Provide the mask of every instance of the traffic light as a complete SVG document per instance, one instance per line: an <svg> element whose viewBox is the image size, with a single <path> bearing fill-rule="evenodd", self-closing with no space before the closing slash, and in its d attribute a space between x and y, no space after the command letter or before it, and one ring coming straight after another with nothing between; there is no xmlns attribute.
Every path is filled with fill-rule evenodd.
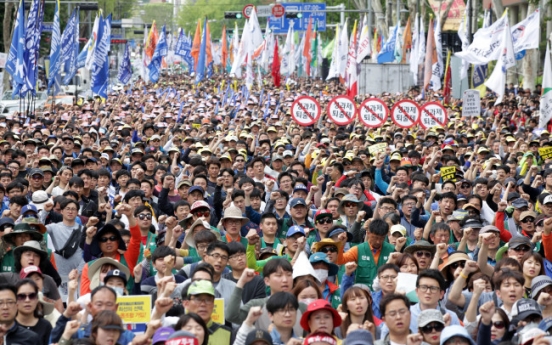
<svg viewBox="0 0 552 345"><path fill-rule="evenodd" d="M302 18L302 13L298 12L286 12L285 15L286 18L291 19Z"/></svg>
<svg viewBox="0 0 552 345"><path fill-rule="evenodd" d="M225 12L224 14L224 18L227 19L241 19L242 17L242 16L241 12Z"/></svg>

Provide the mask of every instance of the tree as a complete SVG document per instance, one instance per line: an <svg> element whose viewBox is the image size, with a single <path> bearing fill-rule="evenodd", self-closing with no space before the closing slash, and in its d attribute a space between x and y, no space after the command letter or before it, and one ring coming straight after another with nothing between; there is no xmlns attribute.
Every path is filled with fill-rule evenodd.
<svg viewBox="0 0 552 345"><path fill-rule="evenodd" d="M151 23L155 20L158 28L161 28L164 24L168 28L172 28L173 22L173 4L165 3L150 3L142 6L142 12L141 16L142 20L146 23Z"/></svg>
<svg viewBox="0 0 552 345"><path fill-rule="evenodd" d="M12 26L15 6L15 3L9 2L5 4L4 18L3 21L3 33L4 51L8 54L11 43L12 31L13 24ZM9 75L6 71L4 74L2 82L5 90L9 90Z"/></svg>

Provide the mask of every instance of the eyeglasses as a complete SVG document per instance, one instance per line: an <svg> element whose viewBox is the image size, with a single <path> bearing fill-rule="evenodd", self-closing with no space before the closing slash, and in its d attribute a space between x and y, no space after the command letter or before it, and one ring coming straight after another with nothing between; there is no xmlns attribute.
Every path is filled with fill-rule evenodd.
<svg viewBox="0 0 552 345"><path fill-rule="evenodd" d="M207 297L199 298L194 296L190 298L191 301L199 305L204 304L208 305L209 304L213 304L214 302L214 298L212 297Z"/></svg>
<svg viewBox="0 0 552 345"><path fill-rule="evenodd" d="M532 223L536 220L533 218L529 217L528 218L524 218L524 219L520 221L523 223Z"/></svg>
<svg viewBox="0 0 552 345"><path fill-rule="evenodd" d="M37 293L32 293L28 294L20 293L21 294L17 294L17 300L20 301L24 301L28 299L31 300L35 300L37 297Z"/></svg>
<svg viewBox="0 0 552 345"><path fill-rule="evenodd" d="M326 253L337 253L337 247L333 246L327 246L320 249L319 252Z"/></svg>
<svg viewBox="0 0 552 345"><path fill-rule="evenodd" d="M160 164L168 164L168 161L160 161Z"/></svg>
<svg viewBox="0 0 552 345"><path fill-rule="evenodd" d="M455 270L459 267L460 267L464 268L465 266L465 261L458 261L460 262L455 262L451 264L450 265L451 268Z"/></svg>
<svg viewBox="0 0 552 345"><path fill-rule="evenodd" d="M0 307L2 307L6 306L11 308L11 307L15 306L16 302L15 300L0 300Z"/></svg>
<svg viewBox="0 0 552 345"><path fill-rule="evenodd" d="M416 256L420 258L424 257L427 258L431 258L432 254L430 252L426 251L417 251L416 254Z"/></svg>
<svg viewBox="0 0 552 345"><path fill-rule="evenodd" d="M358 205L357 203L349 202L345 202L344 205L344 207L349 208L353 207L357 207Z"/></svg>
<svg viewBox="0 0 552 345"><path fill-rule="evenodd" d="M386 206L381 206L383 207L379 207L383 210L387 212L394 212L396 209L394 207Z"/></svg>
<svg viewBox="0 0 552 345"><path fill-rule="evenodd" d="M526 252L530 251L530 247L526 246L522 246L515 248L510 248L516 252L522 252L520 251Z"/></svg>
<svg viewBox="0 0 552 345"><path fill-rule="evenodd" d="M208 210L204 210L206 211L197 211L193 213L196 217L203 217L207 218L210 217L210 211Z"/></svg>
<svg viewBox="0 0 552 345"><path fill-rule="evenodd" d="M387 276L382 276L381 275L380 280L387 281L391 281L396 279L398 277L395 275L385 275Z"/></svg>
<svg viewBox="0 0 552 345"><path fill-rule="evenodd" d="M318 220L317 223L320 224L329 224L333 223L333 219L329 218L325 218Z"/></svg>
<svg viewBox="0 0 552 345"><path fill-rule="evenodd" d="M40 175L33 175L31 178L31 179L36 180L40 180L44 179L44 177Z"/></svg>
<svg viewBox="0 0 552 345"><path fill-rule="evenodd" d="M498 329L501 329L505 327L505 323L502 321L494 321L496 322L492 322L491 326L493 326Z"/></svg>
<svg viewBox="0 0 552 345"><path fill-rule="evenodd" d="M403 308L398 310L392 311L390 311L385 314L387 318L388 317L393 318L397 316L403 316L410 310L406 308Z"/></svg>
<svg viewBox="0 0 552 345"><path fill-rule="evenodd" d="M283 314L283 315L287 314L291 315L297 312L297 309L291 308L281 308L276 310L276 313Z"/></svg>
<svg viewBox="0 0 552 345"><path fill-rule="evenodd" d="M228 256L224 255L221 255L217 253L213 253L215 254L207 254L216 260L228 261L226 260L228 260Z"/></svg>
<svg viewBox="0 0 552 345"><path fill-rule="evenodd" d="M107 236L105 237L101 237L100 240L101 243L105 243L109 241L112 242L114 242L118 240L118 237L114 235L108 237Z"/></svg>
<svg viewBox="0 0 552 345"><path fill-rule="evenodd" d="M428 290L432 293L436 293L440 291L440 287L438 286L431 286L425 285L421 285L417 287L420 291L424 293L428 291Z"/></svg>
<svg viewBox="0 0 552 345"><path fill-rule="evenodd" d="M433 324L429 324L423 327L420 327L421 332L426 334L430 334L434 329L436 332L440 332L444 329L444 325L440 323L431 323Z"/></svg>
<svg viewBox="0 0 552 345"><path fill-rule="evenodd" d="M141 220L146 220L144 219L150 220L152 219L152 215L148 213L147 214L143 213L139 213L141 214L138 214L138 218Z"/></svg>
<svg viewBox="0 0 552 345"><path fill-rule="evenodd" d="M238 162L245 162L245 160L241 159L238 159L234 161Z"/></svg>

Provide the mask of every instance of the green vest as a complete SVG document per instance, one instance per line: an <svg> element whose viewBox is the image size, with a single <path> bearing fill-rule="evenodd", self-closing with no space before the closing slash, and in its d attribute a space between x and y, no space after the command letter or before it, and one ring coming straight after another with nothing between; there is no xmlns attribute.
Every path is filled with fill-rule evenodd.
<svg viewBox="0 0 552 345"><path fill-rule="evenodd" d="M145 249L149 249L150 250L150 254L154 254L153 253L157 247L156 243L157 237L158 236L150 232L148 232L148 234L147 241L145 246L141 244L139 257L137 263L143 262L144 258L144 253ZM150 272L149 276L154 276L157 274L157 270L153 267L153 265L154 264L150 264ZM149 260L150 262L151 263L151 260Z"/></svg>
<svg viewBox="0 0 552 345"><path fill-rule="evenodd" d="M14 251L10 249L8 252L6 252L2 259L2 262L0 266L0 272L4 273L7 272L14 272L15 270L15 264Z"/></svg>
<svg viewBox="0 0 552 345"><path fill-rule="evenodd" d="M383 243L379 257L378 262L376 263L371 250L367 242L364 242L358 246L358 257L357 261L358 267L355 276L355 283L361 283L367 285L373 292L372 285L373 281L377 275L377 269L386 263L391 253L394 252L394 246L388 243Z"/></svg>
<svg viewBox="0 0 552 345"><path fill-rule="evenodd" d="M240 236L240 243L244 245L244 247L246 247L247 249L248 242L247 238L243 237ZM222 242L227 243L228 243L227 240L226 236L223 236L222 238Z"/></svg>
<svg viewBox="0 0 552 345"><path fill-rule="evenodd" d="M275 249L278 245L283 243L277 238L276 237L272 248ZM261 249L263 249L267 247L267 245L263 238L261 238Z"/></svg>

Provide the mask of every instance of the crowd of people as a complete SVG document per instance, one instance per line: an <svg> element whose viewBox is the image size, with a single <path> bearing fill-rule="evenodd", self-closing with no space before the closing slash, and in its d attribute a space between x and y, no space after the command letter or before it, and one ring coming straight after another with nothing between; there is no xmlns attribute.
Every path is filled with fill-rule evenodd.
<svg viewBox="0 0 552 345"><path fill-rule="evenodd" d="M515 90L504 103L495 106L492 93L481 99L481 117L462 117L461 99L446 104L441 93L427 92L423 100L415 87L405 93L357 96L356 103L377 96L390 107L401 99L443 102L449 116L445 127L399 129L389 118L380 128L367 128L357 119L348 126L336 126L324 113L330 99L346 92L338 81L301 80L278 89L265 83L250 90L220 75L197 86L189 76L165 73L156 85L138 81L112 92L107 99L80 99L70 106L57 105L9 116L0 115L0 192L2 196L0 229L0 344L67 344L320 345L476 345L496 344L551 345L546 336L552 329L552 168L547 149L552 146L548 130L538 128L538 96L529 90ZM144 333L135 336L117 310L120 296L151 295L151 319ZM307 127L296 124L289 109L294 100L303 95L313 96L324 110L319 122Z"/></svg>

